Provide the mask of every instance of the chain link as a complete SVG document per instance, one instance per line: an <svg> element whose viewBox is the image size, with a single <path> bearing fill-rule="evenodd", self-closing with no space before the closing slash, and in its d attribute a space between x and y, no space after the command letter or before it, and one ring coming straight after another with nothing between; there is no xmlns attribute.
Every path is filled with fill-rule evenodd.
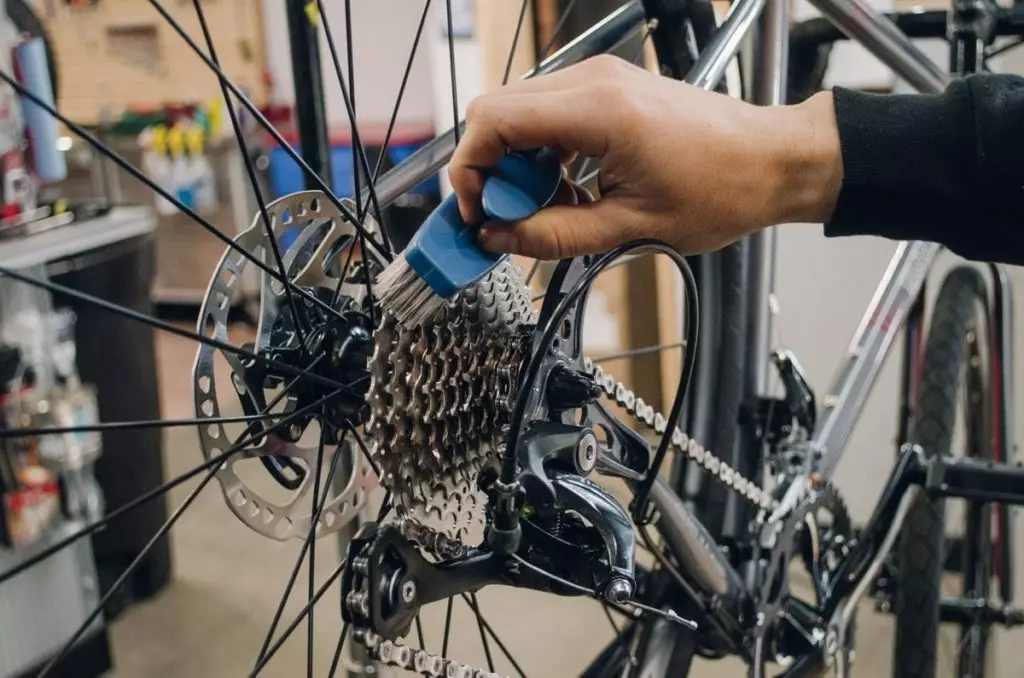
<svg viewBox="0 0 1024 678"><path fill-rule="evenodd" d="M695 463L705 469L709 475L725 486L764 510L773 510L778 504L769 492L765 491L756 483L745 478L739 473L676 427L671 434L671 444L675 451L686 456ZM639 423L654 431L657 435L665 435L667 428L667 418L639 397L623 383L616 380L593 362L592 358L584 357L584 369L602 389L603 393L626 411Z"/></svg>
<svg viewBox="0 0 1024 678"><path fill-rule="evenodd" d="M475 668L469 665L456 662L439 655L410 647L401 643L383 639L376 634L365 629L357 629L353 634L354 639L362 643L370 652L373 657L382 664L399 668L434 678L507 678L501 674Z"/></svg>

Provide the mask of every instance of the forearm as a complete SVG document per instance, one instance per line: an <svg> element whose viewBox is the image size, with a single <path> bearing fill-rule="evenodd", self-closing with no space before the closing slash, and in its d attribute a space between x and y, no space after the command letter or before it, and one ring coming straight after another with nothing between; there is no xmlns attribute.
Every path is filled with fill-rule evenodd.
<svg viewBox="0 0 1024 678"><path fill-rule="evenodd" d="M801 106L790 107L808 119L803 147L788 152L799 160L792 184L803 187L808 178L818 177L819 189L798 188L797 195L817 196L818 203L803 207L803 217L813 216L826 223L826 236L875 235L897 239L934 240L969 258L1024 263L1024 78L986 75L956 82L942 95L873 95L841 89L817 95ZM822 134L821 129L834 130L834 139ZM836 191L835 171L841 178L841 189ZM805 167L820 167L816 175Z"/></svg>

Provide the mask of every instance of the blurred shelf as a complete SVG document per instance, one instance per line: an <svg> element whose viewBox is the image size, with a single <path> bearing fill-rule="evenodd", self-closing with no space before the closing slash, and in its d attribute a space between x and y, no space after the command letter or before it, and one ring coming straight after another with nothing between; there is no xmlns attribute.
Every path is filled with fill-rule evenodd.
<svg viewBox="0 0 1024 678"><path fill-rule="evenodd" d="M0 241L0 265L12 269L25 269L86 252L152 232L157 224L153 210L147 207L115 207L105 216L71 223L36 234Z"/></svg>

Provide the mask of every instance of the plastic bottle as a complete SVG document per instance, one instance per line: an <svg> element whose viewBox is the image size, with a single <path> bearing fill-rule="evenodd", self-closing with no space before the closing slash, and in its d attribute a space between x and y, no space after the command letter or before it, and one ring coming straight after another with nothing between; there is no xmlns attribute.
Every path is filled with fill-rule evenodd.
<svg viewBox="0 0 1024 678"><path fill-rule="evenodd" d="M139 146L142 150L142 168L146 175L160 187L172 195L176 195L176 188L171 184L170 167L170 160L168 156L167 129L162 124L145 129L141 132L138 139ZM154 192L156 211L163 216L173 214L176 210L173 204L161 195Z"/></svg>
<svg viewBox="0 0 1024 678"><path fill-rule="evenodd" d="M191 125L185 133L185 140L188 151L189 170L188 170L189 180L195 188L195 194L196 208L201 211L208 212L215 210L218 202L215 179L212 166L204 151L204 130L198 125Z"/></svg>
<svg viewBox="0 0 1024 678"><path fill-rule="evenodd" d="M196 209L195 183L191 175L190 163L186 153L184 129L179 125L174 125L168 133L168 145L170 152L170 182L179 201L188 208Z"/></svg>
<svg viewBox="0 0 1024 678"><path fill-rule="evenodd" d="M57 140L60 134L56 119L40 106L34 103L27 97L22 97L22 106L27 134L30 140L32 163L35 175L44 183L58 182L66 179L67 171L64 153L57 148ZM39 37L28 39L13 49L20 78L26 90L49 106L54 107L53 92L43 40Z"/></svg>

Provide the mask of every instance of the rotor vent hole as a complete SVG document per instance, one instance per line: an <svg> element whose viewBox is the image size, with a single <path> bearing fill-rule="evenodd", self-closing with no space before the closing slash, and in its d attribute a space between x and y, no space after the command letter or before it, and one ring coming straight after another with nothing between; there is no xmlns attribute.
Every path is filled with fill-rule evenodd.
<svg viewBox="0 0 1024 678"><path fill-rule="evenodd" d="M218 425L213 424L208 427L208 434L210 438L216 439L220 437L220 429Z"/></svg>
<svg viewBox="0 0 1024 678"><path fill-rule="evenodd" d="M281 223L286 226L291 224L293 220L291 212L289 210L285 210L282 214Z"/></svg>
<svg viewBox="0 0 1024 678"><path fill-rule="evenodd" d="M308 214L306 205L303 203L298 203L296 210L296 214L298 218L305 218Z"/></svg>
<svg viewBox="0 0 1024 678"><path fill-rule="evenodd" d="M325 511L323 517L323 521L325 525L329 528L333 527L336 519L334 513L330 511Z"/></svg>
<svg viewBox="0 0 1024 678"><path fill-rule="evenodd" d="M201 412L207 416L213 416L214 412L214 404L212 400L204 400L201 405Z"/></svg>
<svg viewBox="0 0 1024 678"><path fill-rule="evenodd" d="M561 334L562 338L567 340L571 337L572 331L572 324L569 319L565 319L562 324L561 329Z"/></svg>
<svg viewBox="0 0 1024 678"><path fill-rule="evenodd" d="M278 523L276 527L276 531L279 536L283 537L287 535L291 532L292 528L292 521L288 518L283 518Z"/></svg>
<svg viewBox="0 0 1024 678"><path fill-rule="evenodd" d="M313 198L310 203L310 210L314 213L319 213L321 210L321 202L319 198Z"/></svg>
<svg viewBox="0 0 1024 678"><path fill-rule="evenodd" d="M238 490L235 494L233 498L233 503L238 507L243 507L247 503L247 499L244 492L242 490Z"/></svg>
<svg viewBox="0 0 1024 678"><path fill-rule="evenodd" d="M222 311L227 311L230 301L228 296L222 293L217 293L217 302L218 308Z"/></svg>
<svg viewBox="0 0 1024 678"><path fill-rule="evenodd" d="M200 390L204 393L209 393L211 385L211 379L207 376L203 376L198 379L197 383Z"/></svg>
<svg viewBox="0 0 1024 678"><path fill-rule="evenodd" d="M262 519L265 524L269 524L273 522L276 516L272 511L268 509L264 509L264 513L263 514Z"/></svg>
<svg viewBox="0 0 1024 678"><path fill-rule="evenodd" d="M231 269L225 269L222 274L222 281L225 286L230 289L233 287L237 278L237 274Z"/></svg>

